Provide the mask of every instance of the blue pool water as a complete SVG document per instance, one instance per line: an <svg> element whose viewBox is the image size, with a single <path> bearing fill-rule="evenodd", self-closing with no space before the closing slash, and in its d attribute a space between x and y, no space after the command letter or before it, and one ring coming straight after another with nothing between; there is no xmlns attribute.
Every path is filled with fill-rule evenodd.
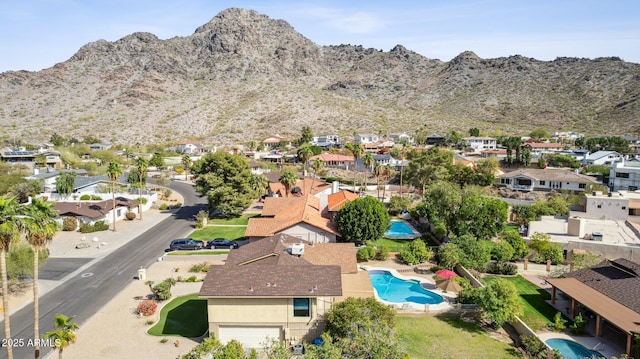
<svg viewBox="0 0 640 359"><path fill-rule="evenodd" d="M406 222L402 221L391 221L389 229L384 233L384 237L389 238L404 238L409 237L413 238L417 236L413 230Z"/></svg>
<svg viewBox="0 0 640 359"><path fill-rule="evenodd" d="M406 280L400 279L392 275L389 271L377 270L371 270L368 272L372 284L380 298L386 301L394 303L402 303L411 302L419 304L440 304L444 299L439 295L421 287L418 281L412 280Z"/></svg>
<svg viewBox="0 0 640 359"><path fill-rule="evenodd" d="M552 348L557 350L567 359L599 358L604 356L598 352L591 350L576 342L571 340L555 338L546 340L545 343Z"/></svg>

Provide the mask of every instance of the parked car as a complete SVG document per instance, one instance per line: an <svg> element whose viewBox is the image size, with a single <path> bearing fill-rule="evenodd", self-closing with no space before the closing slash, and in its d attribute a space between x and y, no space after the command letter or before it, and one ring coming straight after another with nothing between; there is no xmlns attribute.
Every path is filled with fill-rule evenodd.
<svg viewBox="0 0 640 359"><path fill-rule="evenodd" d="M211 249L227 247L231 249L238 248L239 244L235 242L227 240L228 239L222 238L217 238L215 239L207 242L207 243L206 247Z"/></svg>
<svg viewBox="0 0 640 359"><path fill-rule="evenodd" d="M170 250L197 250L205 248L203 242L195 240L188 238L185 238L181 239L177 239L172 241L169 247Z"/></svg>

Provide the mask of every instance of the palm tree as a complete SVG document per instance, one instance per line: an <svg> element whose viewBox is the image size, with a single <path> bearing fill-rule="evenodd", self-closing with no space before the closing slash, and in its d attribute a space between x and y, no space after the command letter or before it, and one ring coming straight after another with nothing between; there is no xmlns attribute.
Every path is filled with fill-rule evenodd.
<svg viewBox="0 0 640 359"><path fill-rule="evenodd" d="M185 172L185 181L189 180L188 179L188 171L192 164L192 161L189 155L187 154L186 154L182 156L182 165L184 166Z"/></svg>
<svg viewBox="0 0 640 359"><path fill-rule="evenodd" d="M376 185L377 191L377 197L380 198L380 177L383 176L384 172L384 165L376 164L374 168L374 173L376 177L376 179L377 187Z"/></svg>
<svg viewBox="0 0 640 359"><path fill-rule="evenodd" d="M364 182L364 186L365 188L368 181L368 169L372 167L375 162L375 161L372 154L370 153L365 153L362 159L365 167L364 176L365 178L363 182Z"/></svg>
<svg viewBox="0 0 640 359"><path fill-rule="evenodd" d="M268 179L263 175L261 174L251 174L251 177L249 178L249 182L252 189L260 196L264 195L265 190L269 183Z"/></svg>
<svg viewBox="0 0 640 359"><path fill-rule="evenodd" d="M357 165L358 159L362 156L364 152L364 148L362 144L360 143L354 144L356 143L347 143L346 145L345 143L345 148L349 150L352 154L354 158L354 164L353 168L354 172L354 192L356 192L356 175L355 173Z"/></svg>
<svg viewBox="0 0 640 359"><path fill-rule="evenodd" d="M303 177L306 176L306 169L307 161L308 163L310 157L313 156L313 151L310 146L306 145L301 147L300 147L297 152L298 159L303 163Z"/></svg>
<svg viewBox="0 0 640 359"><path fill-rule="evenodd" d="M129 163L129 159L133 157L134 153L132 149L128 147L123 150L123 154L125 157L127 161L127 163Z"/></svg>
<svg viewBox="0 0 640 359"><path fill-rule="evenodd" d="M71 343L75 343L77 337L75 330L79 328L77 324L73 320L74 316L68 317L62 314L57 314L55 317L55 329L44 334L44 339L52 339L54 344L54 348L57 348L59 352L59 358L61 359L64 348L68 347Z"/></svg>
<svg viewBox="0 0 640 359"><path fill-rule="evenodd" d="M33 287L34 309L34 338L40 338L39 331L39 297L38 293L39 257L39 251L45 249L48 243L51 241L57 230L58 225L54 218L57 216L57 211L52 209L53 203L38 198L32 200L31 206L24 207L26 216L24 220L26 239L32 247L34 255L33 260ZM35 359L39 358L40 350L39 342L35 341L34 343L35 355Z"/></svg>
<svg viewBox="0 0 640 359"><path fill-rule="evenodd" d="M279 181L285 188L286 196L288 197L291 187L295 185L295 184L298 180L298 178L294 171L293 171L289 169L286 169L282 171Z"/></svg>
<svg viewBox="0 0 640 359"><path fill-rule="evenodd" d="M111 162L108 164L107 173L108 177L110 178L112 190L112 201L113 223L113 231L116 232L116 213L115 208L116 210L115 193L115 182L122 174L122 170L119 163L115 162Z"/></svg>
<svg viewBox="0 0 640 359"><path fill-rule="evenodd" d="M312 164L312 168L314 173L314 182L312 183L311 192L313 189L313 185L317 176L317 174L321 171L324 166L324 160L323 162L320 158L316 158Z"/></svg>
<svg viewBox="0 0 640 359"><path fill-rule="evenodd" d="M403 187L403 171L404 159L406 147L406 142L403 142L402 145L401 153L400 172L400 196L402 199Z"/></svg>
<svg viewBox="0 0 640 359"><path fill-rule="evenodd" d="M19 241L20 227L18 223L18 204L14 197L2 196L0 199L0 270L1 274L4 321L5 340L10 344L6 346L8 358L13 359L11 343L10 318L10 314L8 298L8 283L6 267L6 254L9 250L11 245Z"/></svg>
<svg viewBox="0 0 640 359"><path fill-rule="evenodd" d="M143 219L142 214L143 213L142 206L142 191L144 187L144 173L147 171L148 167L148 163L146 159L140 156L139 156L136 161L136 169L138 173L139 177L140 186L139 191L140 197L139 206L139 210L140 220L142 220Z"/></svg>
<svg viewBox="0 0 640 359"><path fill-rule="evenodd" d="M391 177L395 176L396 171L395 168L388 164L386 165L384 165L384 175L385 181L388 185L388 182ZM386 195L386 184L383 191L383 202Z"/></svg>

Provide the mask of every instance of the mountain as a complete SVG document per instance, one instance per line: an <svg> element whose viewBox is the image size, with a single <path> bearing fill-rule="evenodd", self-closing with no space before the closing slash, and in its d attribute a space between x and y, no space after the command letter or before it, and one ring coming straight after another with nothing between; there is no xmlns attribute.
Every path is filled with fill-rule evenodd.
<svg viewBox="0 0 640 359"><path fill-rule="evenodd" d="M226 144L256 140L273 133L298 137L302 126L310 126L315 134L336 133L349 136L355 132L389 133L418 131L444 133L454 129L464 133L472 126L489 133L499 130L509 134L527 134L531 129L572 130L590 134L622 134L637 130L640 111L640 64L625 62L616 57L592 59L564 58L544 62L518 55L484 60L468 50L448 62L427 58L400 45L386 52L354 45L319 46L295 31L286 21L273 19L251 10L232 8L221 12L189 36L162 40L149 33L134 33L114 42L101 40L84 45L68 60L39 72L11 71L0 73L0 126L5 140L46 141L55 133L80 139L90 135L117 143L173 143L187 139Z"/></svg>

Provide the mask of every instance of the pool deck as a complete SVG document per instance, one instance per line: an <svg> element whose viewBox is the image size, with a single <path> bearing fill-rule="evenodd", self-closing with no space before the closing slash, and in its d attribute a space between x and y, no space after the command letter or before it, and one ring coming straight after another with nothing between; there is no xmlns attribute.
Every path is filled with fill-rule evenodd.
<svg viewBox="0 0 640 359"><path fill-rule="evenodd" d="M412 275L405 275L392 268L362 265L359 267L367 271L372 270L387 271L397 278L404 280L414 280L419 282L422 288L437 294L443 297L444 301L438 304L421 304L410 302L400 303L388 302L380 298L374 287L374 294L376 299L381 302L403 311L435 312L439 312L453 309L456 296L458 296L455 293L445 292L436 286L432 280L426 278Z"/></svg>

